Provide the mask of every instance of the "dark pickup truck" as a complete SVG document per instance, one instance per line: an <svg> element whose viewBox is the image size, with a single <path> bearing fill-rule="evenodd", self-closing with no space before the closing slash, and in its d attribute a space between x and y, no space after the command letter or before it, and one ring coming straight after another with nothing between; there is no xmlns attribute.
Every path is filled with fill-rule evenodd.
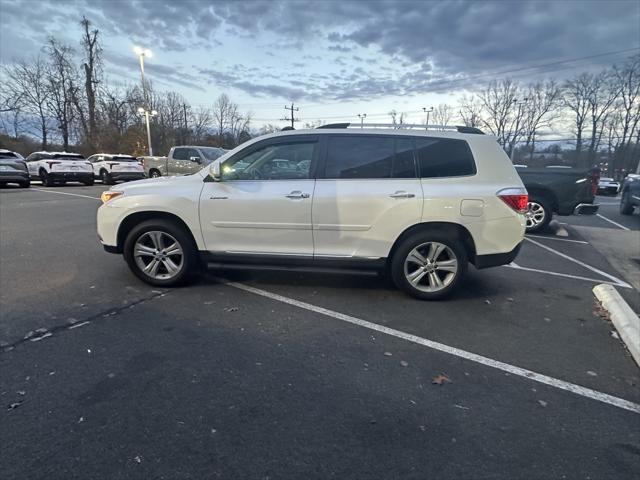
<svg viewBox="0 0 640 480"><path fill-rule="evenodd" d="M586 170L563 167L529 168L519 166L515 167L529 194L526 231L532 233L545 229L551 220L554 213L558 215L589 214L596 214L599 206L593 203L598 181L598 175Z"/></svg>

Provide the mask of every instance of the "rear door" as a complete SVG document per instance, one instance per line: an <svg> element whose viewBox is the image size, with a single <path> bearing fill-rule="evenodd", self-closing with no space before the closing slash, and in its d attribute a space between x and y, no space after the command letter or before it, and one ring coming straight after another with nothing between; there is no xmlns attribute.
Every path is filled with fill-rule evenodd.
<svg viewBox="0 0 640 480"><path fill-rule="evenodd" d="M352 135L329 135L326 140L325 157L322 175L318 177L314 194L313 213L314 253L316 257L366 257L381 258L387 256L392 245L400 233L410 226L419 222L422 214L423 195L420 181L417 177L412 138L392 135L356 134Z"/></svg>

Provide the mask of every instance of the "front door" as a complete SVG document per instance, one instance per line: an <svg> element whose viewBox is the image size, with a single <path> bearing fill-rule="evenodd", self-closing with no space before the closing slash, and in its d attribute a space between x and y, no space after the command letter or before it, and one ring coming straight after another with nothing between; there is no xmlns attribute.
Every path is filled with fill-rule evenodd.
<svg viewBox="0 0 640 480"><path fill-rule="evenodd" d="M310 135L293 135L256 142L227 160L221 167L222 177L220 182L206 182L201 195L200 206L200 222L207 250L218 253L265 255L288 255L313 256L313 242L311 222L311 209L315 182L312 169L317 155L317 137Z"/></svg>

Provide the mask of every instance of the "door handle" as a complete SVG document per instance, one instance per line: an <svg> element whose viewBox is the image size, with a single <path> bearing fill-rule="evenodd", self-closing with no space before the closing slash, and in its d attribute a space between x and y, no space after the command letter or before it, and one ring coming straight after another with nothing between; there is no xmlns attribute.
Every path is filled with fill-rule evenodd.
<svg viewBox="0 0 640 480"><path fill-rule="evenodd" d="M305 199L310 197L309 193L304 193L300 191L293 191L288 194L284 196L287 198L292 199Z"/></svg>
<svg viewBox="0 0 640 480"><path fill-rule="evenodd" d="M394 193L389 195L389 197L394 198L414 198L415 196L415 194L409 193L405 191L397 191Z"/></svg>

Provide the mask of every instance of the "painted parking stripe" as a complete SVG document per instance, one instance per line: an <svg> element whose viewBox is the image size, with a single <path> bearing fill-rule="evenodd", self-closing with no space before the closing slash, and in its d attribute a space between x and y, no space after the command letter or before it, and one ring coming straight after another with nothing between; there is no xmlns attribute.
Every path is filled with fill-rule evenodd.
<svg viewBox="0 0 640 480"><path fill-rule="evenodd" d="M618 278L592 266L543 244L525 236L525 240L534 244L544 249L557 255L592 271L607 278L619 286L627 288L632 288L629 284Z"/></svg>
<svg viewBox="0 0 640 480"><path fill-rule="evenodd" d="M535 238L552 240L583 244L589 244L588 242L579 240L575 240L563 238L559 238L550 236L546 236L527 234L526 236L528 237Z"/></svg>
<svg viewBox="0 0 640 480"><path fill-rule="evenodd" d="M228 282L223 279L217 278L220 282L232 287L306 310L391 336L451 355L537 382L597 401L640 414L640 405L630 401L601 392L512 365L441 343L374 323L355 317L257 288L245 284L234 282Z"/></svg>
<svg viewBox="0 0 640 480"><path fill-rule="evenodd" d="M586 277L544 270L526 267L521 266L512 262L513 263L506 265L502 266L518 270L537 273L573 279L576 280L581 280L599 284L602 283L612 285L614 286L625 287L616 282L610 282L605 280ZM627 285L626 288L632 288Z"/></svg>
<svg viewBox="0 0 640 480"><path fill-rule="evenodd" d="M34 190L42 192L66 195L79 197L92 199L97 200L102 200L98 197L95 197L86 195L70 193L66 192L62 192L51 190L43 189L32 187L31 186L31 190Z"/></svg>
<svg viewBox="0 0 640 480"><path fill-rule="evenodd" d="M598 213L596 216L623 230L628 231L632 230L602 215Z"/></svg>

